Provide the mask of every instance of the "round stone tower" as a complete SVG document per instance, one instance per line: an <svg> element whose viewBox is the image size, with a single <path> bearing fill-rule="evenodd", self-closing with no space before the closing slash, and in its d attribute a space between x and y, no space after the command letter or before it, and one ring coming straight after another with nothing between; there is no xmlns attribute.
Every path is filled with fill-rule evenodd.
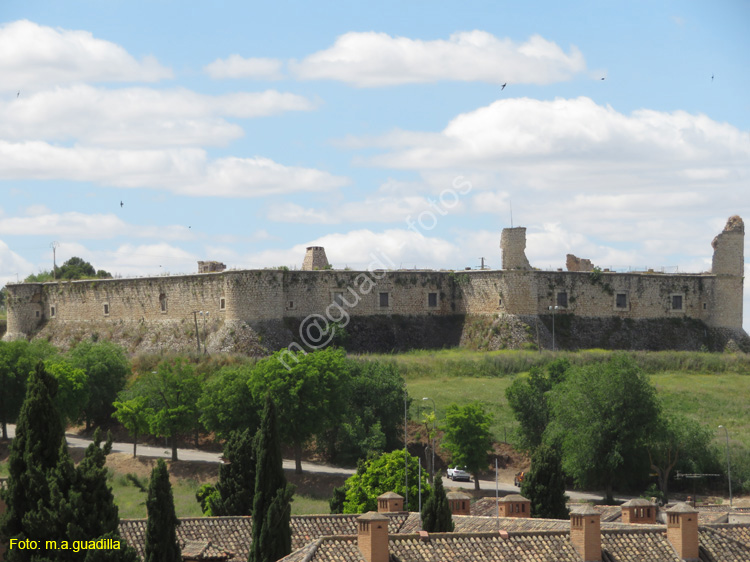
<svg viewBox="0 0 750 562"><path fill-rule="evenodd" d="M302 271L319 270L327 269L329 265L324 248L322 247L313 246L306 249L306 254L302 266Z"/></svg>

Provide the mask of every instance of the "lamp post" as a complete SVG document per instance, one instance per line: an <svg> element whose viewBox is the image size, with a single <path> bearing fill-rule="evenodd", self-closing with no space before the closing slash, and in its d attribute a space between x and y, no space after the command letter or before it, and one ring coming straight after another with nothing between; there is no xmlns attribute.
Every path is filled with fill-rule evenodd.
<svg viewBox="0 0 750 562"><path fill-rule="evenodd" d="M552 327L553 328L552 332L552 336L553 350L554 352L556 350L555 341L555 312L560 308L557 306L548 306L549 310L552 311L553 318Z"/></svg>
<svg viewBox="0 0 750 562"><path fill-rule="evenodd" d="M435 451L436 429L436 421L437 417L435 401L431 398L427 397L424 397L423 400L431 400L433 407L433 422L432 443L431 447L432 449L430 480L431 484L434 480L434 471Z"/></svg>
<svg viewBox="0 0 750 562"><path fill-rule="evenodd" d="M729 452L729 448L728 431L726 427L720 424L719 428L725 430L726 444L727 465L728 479L729 493L730 505L730 509L732 509L732 497L731 476L731 472Z"/></svg>
<svg viewBox="0 0 750 562"><path fill-rule="evenodd" d="M408 394L405 386L404 388L404 441L405 463L405 510L408 511L408 451L407 444L408 440L407 429L407 413L408 409L407 406Z"/></svg>
<svg viewBox="0 0 750 562"><path fill-rule="evenodd" d="M209 311L201 311L198 313L202 316L203 320L203 354L207 354L206 340L207 338L206 327L206 323L209 315Z"/></svg>

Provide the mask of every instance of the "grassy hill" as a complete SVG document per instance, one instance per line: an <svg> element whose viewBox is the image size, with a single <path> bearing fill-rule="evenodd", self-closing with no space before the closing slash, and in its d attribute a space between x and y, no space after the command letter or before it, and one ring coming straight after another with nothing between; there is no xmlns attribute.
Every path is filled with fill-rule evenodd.
<svg viewBox="0 0 750 562"><path fill-rule="evenodd" d="M412 416L418 416L418 408L431 408L431 402L422 400L426 396L435 400L439 419L443 419L445 410L452 403L463 404L476 399L494 416L493 432L498 441L511 440L516 424L505 397L505 390L516 376L524 376L532 366L543 366L558 357L566 357L574 366L606 360L613 352L601 350L592 350L577 352L553 352L513 351L484 352L456 349L437 351L418 351L395 355L362 355L362 360L395 361L407 382L408 392L414 401ZM746 406L750 397L750 355L689 352L627 352L649 376L667 411L678 411L716 431L717 443L723 444L723 433L719 435L718 425L725 425L730 433L730 441L750 450L750 412Z"/></svg>

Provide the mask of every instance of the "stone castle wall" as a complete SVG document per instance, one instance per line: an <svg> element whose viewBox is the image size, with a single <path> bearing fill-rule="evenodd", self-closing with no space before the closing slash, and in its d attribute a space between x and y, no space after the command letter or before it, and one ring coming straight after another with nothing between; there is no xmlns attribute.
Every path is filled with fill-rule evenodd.
<svg viewBox="0 0 750 562"><path fill-rule="evenodd" d="M345 317L364 318L491 316L511 315L521 317L543 316L553 313L585 318L654 319L662 318L698 320L713 328L742 329L742 284L744 227L740 218L734 216L714 242L714 272L701 274L617 273L604 272L540 271L525 267L525 228L504 229L502 241L504 270L460 271L371 271L313 270L307 271L249 270L178 276L8 285L8 339L31 336L42 327L90 322L105 323L138 322L151 325L193 321L196 311L208 312L212 323L259 325L297 323L310 315L322 315L332 322L345 321Z"/></svg>

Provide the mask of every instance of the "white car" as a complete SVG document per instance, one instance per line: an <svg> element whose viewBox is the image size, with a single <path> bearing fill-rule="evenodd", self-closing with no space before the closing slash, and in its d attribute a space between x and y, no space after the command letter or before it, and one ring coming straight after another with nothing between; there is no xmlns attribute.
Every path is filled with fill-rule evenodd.
<svg viewBox="0 0 750 562"><path fill-rule="evenodd" d="M465 481L471 481L470 474L465 470L466 466L462 468L457 466L456 467L447 469L447 477L454 481L458 480Z"/></svg>

